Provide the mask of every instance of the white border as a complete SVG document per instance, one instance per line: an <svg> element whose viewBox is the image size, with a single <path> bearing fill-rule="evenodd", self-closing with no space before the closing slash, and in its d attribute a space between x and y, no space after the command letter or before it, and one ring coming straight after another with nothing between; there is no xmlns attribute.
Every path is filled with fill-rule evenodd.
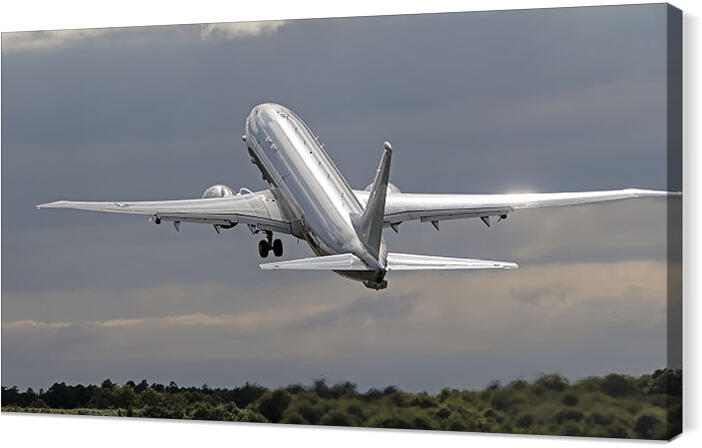
<svg viewBox="0 0 702 448"><path fill-rule="evenodd" d="M366 429L338 429L298 426L151 421L135 419L16 415L4 413L0 417L0 436L4 446L146 446L165 446L248 445L252 446L287 445L321 446L400 445L414 447L436 444L443 446L463 446L474 443L491 446L504 445L526 447L558 446L565 442L573 446L602 446L651 444L656 442L635 442L576 438L494 435ZM293 1L273 0L245 3L228 1L104 0L99 2L82 0L35 0L3 2L0 11L0 31L6 31L215 22L415 13L596 5L604 3L595 1L505 1L455 1L448 0L385 2L362 0L341 3L304 0ZM699 106L700 102L700 18L702 14L702 1L680 0L673 3L684 11L684 129L684 220L685 334L684 343L685 393L685 434L674 442L681 446L702 446L699 355L701 306L696 301L701 297L699 274L700 239L690 231L699 222L700 172ZM640 3L619 0L617 4Z"/></svg>

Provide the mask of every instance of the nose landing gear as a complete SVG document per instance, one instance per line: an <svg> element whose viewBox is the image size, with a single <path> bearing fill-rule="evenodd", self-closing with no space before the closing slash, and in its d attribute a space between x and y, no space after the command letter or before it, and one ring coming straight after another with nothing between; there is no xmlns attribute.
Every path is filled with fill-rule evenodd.
<svg viewBox="0 0 702 448"><path fill-rule="evenodd" d="M283 255L283 248L282 241L278 239L273 240L273 236L272 232L266 232L266 239L259 241L258 248L259 254L261 258L266 258L271 250L272 250L275 256L279 257Z"/></svg>

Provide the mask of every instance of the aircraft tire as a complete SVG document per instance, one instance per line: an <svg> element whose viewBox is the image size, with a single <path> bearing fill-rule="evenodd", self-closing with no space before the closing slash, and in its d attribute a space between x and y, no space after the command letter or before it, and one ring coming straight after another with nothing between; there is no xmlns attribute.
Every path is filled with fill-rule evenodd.
<svg viewBox="0 0 702 448"><path fill-rule="evenodd" d="M261 240L258 245L258 249L260 257L265 258L267 257L269 252L271 248L267 241L265 240Z"/></svg>
<svg viewBox="0 0 702 448"><path fill-rule="evenodd" d="M279 257L283 255L283 248L282 241L279 239L275 239L273 242L272 248L273 252L276 257Z"/></svg>

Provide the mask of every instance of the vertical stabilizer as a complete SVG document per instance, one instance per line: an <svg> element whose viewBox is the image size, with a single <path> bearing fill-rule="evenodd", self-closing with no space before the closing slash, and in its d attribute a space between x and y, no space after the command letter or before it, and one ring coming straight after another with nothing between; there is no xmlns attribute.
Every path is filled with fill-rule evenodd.
<svg viewBox="0 0 702 448"><path fill-rule="evenodd" d="M354 223L359 236L374 257L378 258L384 220L385 204L389 176L389 172L392 152L392 148L389 142L384 142L384 151L371 188L366 206L362 215L358 216Z"/></svg>

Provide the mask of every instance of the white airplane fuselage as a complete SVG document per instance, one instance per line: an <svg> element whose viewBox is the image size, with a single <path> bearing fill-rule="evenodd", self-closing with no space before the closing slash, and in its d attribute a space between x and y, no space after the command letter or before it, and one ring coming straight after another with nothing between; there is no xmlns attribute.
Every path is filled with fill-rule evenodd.
<svg viewBox="0 0 702 448"><path fill-rule="evenodd" d="M357 233L352 218L363 213L364 208L341 173L326 152L319 139L297 115L284 106L270 103L255 106L246 120L245 139L250 154L268 182L277 189L277 201L293 223L294 235L304 239L318 256L352 253L375 270L367 271L335 271L342 276L382 284L385 273L384 265L387 251L385 242L381 239L378 257L374 257Z"/></svg>

